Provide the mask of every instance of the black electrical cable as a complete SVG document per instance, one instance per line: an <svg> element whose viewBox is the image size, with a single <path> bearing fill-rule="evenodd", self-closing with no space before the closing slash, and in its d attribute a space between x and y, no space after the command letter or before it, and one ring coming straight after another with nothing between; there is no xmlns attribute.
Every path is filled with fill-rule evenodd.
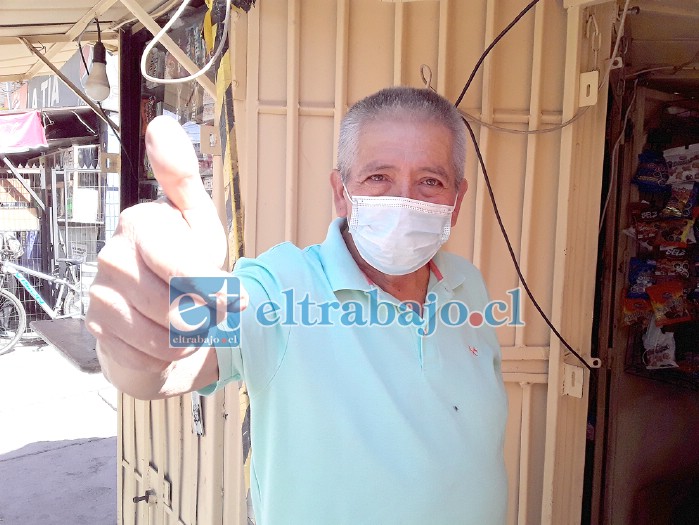
<svg viewBox="0 0 699 525"><path fill-rule="evenodd" d="M478 70L489 53L495 46L524 15L541 0L532 0L513 20L506 28L502 30L486 49L483 53L474 67L470 75L454 105L458 107L466 93Z"/></svg>
<svg viewBox="0 0 699 525"><path fill-rule="evenodd" d="M493 207L495 215L507 246L511 258L518 276L528 296L539 313L551 330L566 348L592 372L592 367L572 347L560 333L549 319L534 297L528 285L517 260L510 240L505 228L497 206L494 194L484 161L473 130L470 124L466 119L462 117L474 144L476 154L483 172L484 178Z"/></svg>
<svg viewBox="0 0 699 525"><path fill-rule="evenodd" d="M591 373L593 369L580 354L576 352L556 328L545 313L531 291L522 272L499 211L483 157L474 132L467 119L461 116L468 130L479 161L495 215L517 274L528 296L544 321L560 341ZM476 74L486 57L494 47L515 24L533 7L541 0L532 0L493 41L485 50L474 67L460 95L454 105L458 107Z"/></svg>

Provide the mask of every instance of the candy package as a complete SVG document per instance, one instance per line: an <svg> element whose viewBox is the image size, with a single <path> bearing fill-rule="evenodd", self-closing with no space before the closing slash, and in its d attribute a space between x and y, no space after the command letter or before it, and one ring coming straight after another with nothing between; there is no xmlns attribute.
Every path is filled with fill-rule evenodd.
<svg viewBox="0 0 699 525"><path fill-rule="evenodd" d="M622 324L628 327L637 323L645 327L653 315L652 308L649 299L637 298L633 298L625 297L623 303Z"/></svg>
<svg viewBox="0 0 699 525"><path fill-rule="evenodd" d="M699 144L693 144L686 147L679 147L668 149L663 152L663 156L666 162L669 176L666 183L673 184L680 182L693 181L699 180Z"/></svg>
<svg viewBox="0 0 699 525"><path fill-rule="evenodd" d="M657 324L651 320L645 333L642 338L645 351L643 355L643 361L646 368L650 370L666 368L677 368L678 366L675 360L675 342L673 332L663 333Z"/></svg>
<svg viewBox="0 0 699 525"><path fill-rule="evenodd" d="M681 279L688 280L690 277L690 263L688 259L674 258L665 257L657 259L656 264L655 273L656 277L661 276L667 278L666 280L674 280ZM656 282L662 282L656 279Z"/></svg>
<svg viewBox="0 0 699 525"><path fill-rule="evenodd" d="M664 155L648 150L639 155L639 164L636 172L632 180L637 184L641 190L651 192L664 191L669 177L669 172Z"/></svg>
<svg viewBox="0 0 699 525"><path fill-rule="evenodd" d="M631 216L634 222L641 221L654 221L660 219L660 210L647 201L642 201L640 202L630 203L628 207L630 216Z"/></svg>
<svg viewBox="0 0 699 525"><path fill-rule="evenodd" d="M649 286L645 289L649 295L657 326L665 326L690 321L692 318L688 309L688 304L685 293L685 287L682 281L675 280Z"/></svg>
<svg viewBox="0 0 699 525"><path fill-rule="evenodd" d="M646 260L632 257L629 262L629 286L626 294L628 298L648 298L646 291L647 288L655 283L655 276L656 262L653 260Z"/></svg>
<svg viewBox="0 0 699 525"><path fill-rule="evenodd" d="M652 250L660 231L660 221L653 221L649 222L639 221L635 223L635 235L640 247L647 251Z"/></svg>
<svg viewBox="0 0 699 525"><path fill-rule="evenodd" d="M654 245L662 247L687 247L694 237L693 230L694 220L690 219L668 219L658 222L658 230Z"/></svg>
<svg viewBox="0 0 699 525"><path fill-rule="evenodd" d="M661 212L661 216L666 218L670 217L683 218L692 218L692 210L697 198L697 185L693 182L685 182L672 185L671 195L666 205Z"/></svg>

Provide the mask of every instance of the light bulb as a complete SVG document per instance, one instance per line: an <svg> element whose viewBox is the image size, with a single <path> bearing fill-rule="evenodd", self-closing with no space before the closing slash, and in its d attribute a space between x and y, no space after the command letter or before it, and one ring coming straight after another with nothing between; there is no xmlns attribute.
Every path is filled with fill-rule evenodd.
<svg viewBox="0 0 699 525"><path fill-rule="evenodd" d="M110 87L106 72L106 51L102 43L99 41L94 45L92 66L87 80L85 84L85 90L88 96L94 100L100 102L108 98L110 93Z"/></svg>

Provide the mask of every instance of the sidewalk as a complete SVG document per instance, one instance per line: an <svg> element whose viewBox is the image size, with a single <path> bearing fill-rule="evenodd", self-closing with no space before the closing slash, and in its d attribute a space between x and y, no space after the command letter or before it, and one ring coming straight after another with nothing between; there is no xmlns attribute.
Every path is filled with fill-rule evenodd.
<svg viewBox="0 0 699 525"><path fill-rule="evenodd" d="M116 390L99 374L82 373L57 351L39 339L25 341L10 353L0 357L0 487L0 525L114 525L116 521Z"/></svg>

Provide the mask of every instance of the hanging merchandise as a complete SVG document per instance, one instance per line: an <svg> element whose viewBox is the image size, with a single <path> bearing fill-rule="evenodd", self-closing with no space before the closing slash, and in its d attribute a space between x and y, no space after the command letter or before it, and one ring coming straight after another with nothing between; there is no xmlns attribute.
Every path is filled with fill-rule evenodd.
<svg viewBox="0 0 699 525"><path fill-rule="evenodd" d="M636 373L640 370L650 377L692 386L699 387L699 367L696 359L697 351L695 334L699 326L699 251L696 240L699 214L699 144L675 146L690 141L692 134L682 135L675 126L675 136L659 133L655 136L666 136L667 144L652 143L638 156L639 164L631 181L638 187L638 200L629 204L630 226L623 232L635 239L635 255L628 260L627 282L622 302L621 323L629 328L630 351L627 357L627 370ZM663 118L668 118L667 108Z"/></svg>
<svg viewBox="0 0 699 525"><path fill-rule="evenodd" d="M654 370L666 368L677 368L678 366L675 360L675 344L674 335L670 332L664 333L655 322L651 322L646 332L643 336L643 344L645 351L643 355L643 362L648 370Z"/></svg>

